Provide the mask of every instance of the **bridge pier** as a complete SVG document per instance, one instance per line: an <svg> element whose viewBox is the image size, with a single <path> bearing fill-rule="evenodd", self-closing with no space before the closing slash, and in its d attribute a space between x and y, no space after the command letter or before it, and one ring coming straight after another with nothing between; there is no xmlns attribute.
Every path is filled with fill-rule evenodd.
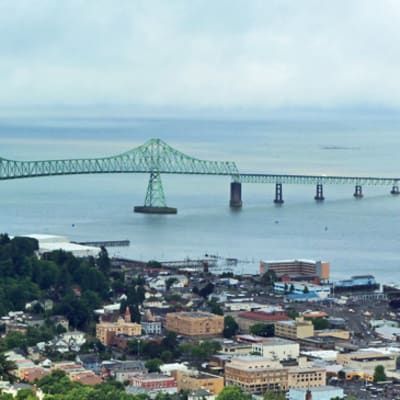
<svg viewBox="0 0 400 400"><path fill-rule="evenodd" d="M317 184L316 187L316 194L314 198L315 200L320 202L325 200L323 193L323 185L321 184Z"/></svg>
<svg viewBox="0 0 400 400"><path fill-rule="evenodd" d="M242 186L240 182L231 182L230 189L230 207L233 208L241 208L242 206Z"/></svg>
<svg viewBox="0 0 400 400"><path fill-rule="evenodd" d="M276 183L275 188L275 196L274 203L278 205L280 205L284 203L283 196L282 184L280 183Z"/></svg>
<svg viewBox="0 0 400 400"><path fill-rule="evenodd" d="M361 199L363 196L362 190L362 186L360 185L356 185L355 187L355 191L353 195L356 199Z"/></svg>
<svg viewBox="0 0 400 400"><path fill-rule="evenodd" d="M399 187L396 183L395 186L394 184L390 193L393 195L399 195L400 193Z"/></svg>
<svg viewBox="0 0 400 400"><path fill-rule="evenodd" d="M169 207L166 204L160 173L157 171L153 171L150 173L150 177L146 194L144 206L134 206L134 213L155 214L177 214L177 208Z"/></svg>

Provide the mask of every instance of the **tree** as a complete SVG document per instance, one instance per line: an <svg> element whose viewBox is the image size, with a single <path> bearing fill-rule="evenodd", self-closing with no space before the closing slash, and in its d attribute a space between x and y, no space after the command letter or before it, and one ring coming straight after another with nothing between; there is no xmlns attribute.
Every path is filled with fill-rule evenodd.
<svg viewBox="0 0 400 400"><path fill-rule="evenodd" d="M100 252L96 261L96 263L100 270L103 274L108 275L110 271L111 267L111 262L108 255L107 249L103 246L101 246L101 248Z"/></svg>
<svg viewBox="0 0 400 400"><path fill-rule="evenodd" d="M145 366L149 371L150 372L160 372L160 367L163 363L164 362L160 359L156 358L157 359L152 359L148 360L145 364Z"/></svg>
<svg viewBox="0 0 400 400"><path fill-rule="evenodd" d="M226 386L218 395L215 400L251 400L252 396L242 391L242 389L236 386Z"/></svg>
<svg viewBox="0 0 400 400"><path fill-rule="evenodd" d="M170 277L165 281L165 285L166 291L169 291L172 286L179 281L178 280L178 279L174 277Z"/></svg>
<svg viewBox="0 0 400 400"><path fill-rule="evenodd" d="M316 318L312 319L312 324L313 322L314 329L319 330L321 330L328 329L329 325L329 321L327 319L323 318Z"/></svg>
<svg viewBox="0 0 400 400"><path fill-rule="evenodd" d="M268 286L273 286L273 285L277 280L277 276L275 272L276 271L271 270L264 273L261 278L261 283Z"/></svg>
<svg viewBox="0 0 400 400"><path fill-rule="evenodd" d="M199 290L199 295L203 297L203 298L207 298L214 290L214 285L210 282L208 282L203 288Z"/></svg>
<svg viewBox="0 0 400 400"><path fill-rule="evenodd" d="M290 287L289 292L292 293L294 292L295 288L293 284L291 284Z"/></svg>
<svg viewBox="0 0 400 400"><path fill-rule="evenodd" d="M341 381L342 380L346 379L346 375L345 371L341 370L338 372L338 377Z"/></svg>
<svg viewBox="0 0 400 400"><path fill-rule="evenodd" d="M270 337L274 336L275 329L273 324L268 324L259 323L252 325L250 328L250 332L254 335L266 337Z"/></svg>
<svg viewBox="0 0 400 400"><path fill-rule="evenodd" d="M8 360L4 353L0 353L0 377L4 380L8 380L12 382L14 378L11 372L16 368L16 365L12 362Z"/></svg>
<svg viewBox="0 0 400 400"><path fill-rule="evenodd" d="M239 328L238 324L232 316L226 316L224 319L224 325L223 336L226 338L231 338L238 332Z"/></svg>
<svg viewBox="0 0 400 400"><path fill-rule="evenodd" d="M303 291L304 295L305 294L309 293L309 290L307 285L305 285Z"/></svg>
<svg viewBox="0 0 400 400"><path fill-rule="evenodd" d="M218 303L216 298L214 296L208 303L209 308L210 306L210 311L214 314L218 315L222 315L224 314L222 308Z"/></svg>
<svg viewBox="0 0 400 400"><path fill-rule="evenodd" d="M379 365L375 367L374 376L374 382L379 382L386 381L387 378L385 372L384 366L380 365Z"/></svg>
<svg viewBox="0 0 400 400"><path fill-rule="evenodd" d="M266 400L284 400L286 399L285 394L281 392L277 392L267 391L264 395L263 399Z"/></svg>

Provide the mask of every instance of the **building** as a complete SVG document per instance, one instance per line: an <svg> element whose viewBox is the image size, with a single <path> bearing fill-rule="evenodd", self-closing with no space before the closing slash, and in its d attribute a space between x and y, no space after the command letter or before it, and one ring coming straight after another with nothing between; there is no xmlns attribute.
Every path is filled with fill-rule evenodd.
<svg viewBox="0 0 400 400"><path fill-rule="evenodd" d="M148 373L146 374L142 374L133 376L130 380L131 385L138 388L144 389L147 391L157 391L165 389L177 389L176 381L174 377L165 375L158 373Z"/></svg>
<svg viewBox="0 0 400 400"><path fill-rule="evenodd" d="M275 325L275 336L281 337L289 339L296 340L314 336L314 329L312 321L305 320L301 316L295 320L277 322Z"/></svg>
<svg viewBox="0 0 400 400"><path fill-rule="evenodd" d="M376 366L381 365L387 370L396 370L396 354L384 354L380 352L374 351L356 351L358 352L342 353L337 355L337 363L343 365L347 369L357 370L365 372L373 372Z"/></svg>
<svg viewBox="0 0 400 400"><path fill-rule="evenodd" d="M290 389L288 393L288 400L306 400L307 391L311 392L311 399L320 400L330 400L334 398L338 398L342 399L345 395L343 389L339 387L329 386L322 386L314 388L307 389L302 388L294 389Z"/></svg>
<svg viewBox="0 0 400 400"><path fill-rule="evenodd" d="M254 343L252 346L252 353L257 353L263 357L268 359L281 361L291 359L296 359L299 357L300 349L300 345L293 341L276 337L270 338L265 338L265 340L259 343Z"/></svg>
<svg viewBox="0 0 400 400"><path fill-rule="evenodd" d="M255 311L248 311L239 313L235 319L238 324L242 332L249 332L251 326L258 323L267 324L274 324L280 321L284 321L290 319L285 311L279 307L271 308L264 309Z"/></svg>
<svg viewBox="0 0 400 400"><path fill-rule="evenodd" d="M293 367L284 367L277 361L272 360L259 356L245 356L234 358L225 365L225 384L238 386L248 393L257 394L262 394L266 391L285 391L291 388L306 388L324 386L326 378L326 373L325 369L305 366Z"/></svg>
<svg viewBox="0 0 400 400"><path fill-rule="evenodd" d="M353 276L349 279L345 280L337 281L334 283L333 288L334 292L342 291L365 290L374 290L379 289L379 285L376 281L374 276L370 275L361 275L357 276Z"/></svg>
<svg viewBox="0 0 400 400"><path fill-rule="evenodd" d="M223 332L224 326L224 317L222 316L206 312L175 312L173 313L167 313L165 321L165 329L182 335L191 336L206 336L219 335Z"/></svg>
<svg viewBox="0 0 400 400"><path fill-rule="evenodd" d="M323 281L329 281L330 271L330 265L328 262L318 261L300 259L298 260L263 261L260 262L260 276L270 271L273 271L279 279L286 281L287 280L297 281L297 280L318 282Z"/></svg>
<svg viewBox="0 0 400 400"><path fill-rule="evenodd" d="M274 282L274 292L279 293L285 294L289 293L292 295L315 294L317 296L322 299L326 299L330 295L331 291L330 287L328 286L317 285L312 283L304 282Z"/></svg>
<svg viewBox="0 0 400 400"><path fill-rule="evenodd" d="M130 312L129 307L127 307L124 318L119 318L117 322L105 322L101 321L100 323L96 324L96 336L101 342L103 344L107 346L112 344L114 337L118 335L125 335L131 337L136 336L140 336L142 330L140 324L135 323L131 322L131 316Z"/></svg>
<svg viewBox="0 0 400 400"><path fill-rule="evenodd" d="M173 374L176 379L178 391L185 390L195 391L201 389L206 390L214 395L218 395L222 391L224 387L224 378L220 376L202 372L196 371L175 371Z"/></svg>
<svg viewBox="0 0 400 400"><path fill-rule="evenodd" d="M26 237L32 238L37 240L39 245L39 254L47 253L58 250L62 250L66 252L70 252L76 257L96 257L100 254L101 249L97 247L82 245L75 243L70 242L67 237L61 236L41 234L31 234L23 236Z"/></svg>

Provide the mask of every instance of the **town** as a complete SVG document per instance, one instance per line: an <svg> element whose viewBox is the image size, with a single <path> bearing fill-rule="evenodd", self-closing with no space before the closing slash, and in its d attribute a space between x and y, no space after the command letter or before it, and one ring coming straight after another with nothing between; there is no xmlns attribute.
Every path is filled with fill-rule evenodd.
<svg viewBox="0 0 400 400"><path fill-rule="evenodd" d="M0 399L97 399L218 400L263 399L268 400L393 399L400 398L400 311L400 286L386 284L381 286L371 275L353 277L339 281L330 281L330 262L298 259L292 260L260 261L259 273L237 275L230 271L213 271L213 256L200 262L166 263L155 261L144 262L110 257L105 248L72 243L66 238L49 235L33 235L11 238L4 233L0 238L0 308L1 316Z"/></svg>

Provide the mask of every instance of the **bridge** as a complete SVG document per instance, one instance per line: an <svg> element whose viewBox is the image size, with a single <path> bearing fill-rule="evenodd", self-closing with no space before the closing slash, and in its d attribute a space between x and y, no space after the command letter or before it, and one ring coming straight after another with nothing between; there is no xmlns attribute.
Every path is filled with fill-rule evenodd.
<svg viewBox="0 0 400 400"><path fill-rule="evenodd" d="M283 184L314 184L316 188L315 201L324 201L323 186L327 184L351 184L355 186L354 198L363 198L362 187L366 185L378 185L391 186L391 194L396 195L400 194L399 187L400 178L313 175L273 174L252 174L240 173L235 163L230 161L210 161L197 159L178 151L159 139L151 139L143 145L121 154L109 157L34 161L19 161L0 158L0 180L5 180L40 177L85 174L124 173L149 173L150 177L143 206L135 206L134 212L157 214L173 214L177 212L176 208L167 206L160 174L211 175L231 177L230 200L230 205L233 209L242 207L242 183L275 184L275 204L283 204Z"/></svg>

